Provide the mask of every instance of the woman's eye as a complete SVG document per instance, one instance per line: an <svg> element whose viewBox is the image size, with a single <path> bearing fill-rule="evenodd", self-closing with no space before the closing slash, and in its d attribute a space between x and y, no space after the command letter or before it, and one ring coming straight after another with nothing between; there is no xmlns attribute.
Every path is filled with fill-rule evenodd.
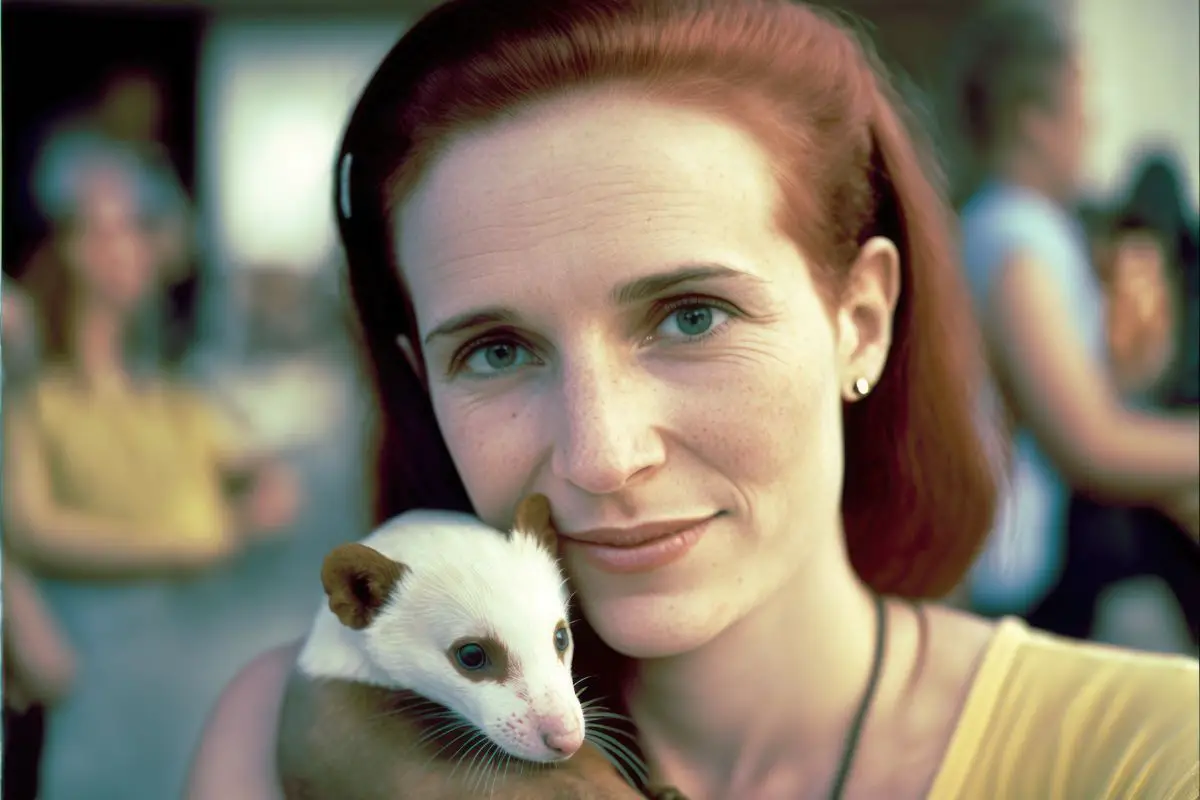
<svg viewBox="0 0 1200 800"><path fill-rule="evenodd" d="M731 316L727 311L710 304L694 304L679 307L671 311L659 326L657 334L670 338L696 339L707 335L719 329Z"/></svg>
<svg viewBox="0 0 1200 800"><path fill-rule="evenodd" d="M503 341L494 341L482 345L473 350L462 362L468 372L478 375L489 375L507 371L526 365L532 361L532 355L527 348L513 342Z"/></svg>

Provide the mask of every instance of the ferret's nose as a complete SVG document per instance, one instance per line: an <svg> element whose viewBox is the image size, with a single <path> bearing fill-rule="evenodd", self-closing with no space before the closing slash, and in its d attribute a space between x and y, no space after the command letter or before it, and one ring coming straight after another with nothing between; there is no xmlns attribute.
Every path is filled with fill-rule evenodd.
<svg viewBox="0 0 1200 800"><path fill-rule="evenodd" d="M543 724L541 727L542 739L547 748L553 752L564 757L569 757L579 750L583 742L583 732L579 726L566 727L561 724Z"/></svg>

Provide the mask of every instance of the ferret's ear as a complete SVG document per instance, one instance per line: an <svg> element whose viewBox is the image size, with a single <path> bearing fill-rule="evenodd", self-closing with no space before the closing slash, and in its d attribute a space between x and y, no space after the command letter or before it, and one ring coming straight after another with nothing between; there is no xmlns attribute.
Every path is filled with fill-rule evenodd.
<svg viewBox="0 0 1200 800"><path fill-rule="evenodd" d="M356 630L366 628L387 601L408 570L406 566L361 543L349 543L337 547L326 556L321 573L321 578L330 609L344 625Z"/></svg>
<svg viewBox="0 0 1200 800"><path fill-rule="evenodd" d="M535 536L553 552L557 552L557 533L552 524L550 506L548 498L542 494L537 493L526 496L519 504L515 514L513 530L526 532Z"/></svg>

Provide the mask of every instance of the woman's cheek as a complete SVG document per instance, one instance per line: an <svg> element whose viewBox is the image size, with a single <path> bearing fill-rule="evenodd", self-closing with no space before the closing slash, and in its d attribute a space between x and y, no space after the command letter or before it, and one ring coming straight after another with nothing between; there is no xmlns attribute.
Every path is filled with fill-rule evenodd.
<svg viewBox="0 0 1200 800"><path fill-rule="evenodd" d="M532 482L538 459L538 442L544 438L536 411L536 399L516 390L483 392L451 391L433 395L434 407L445 442L477 514L489 523L503 525L507 514Z"/></svg>

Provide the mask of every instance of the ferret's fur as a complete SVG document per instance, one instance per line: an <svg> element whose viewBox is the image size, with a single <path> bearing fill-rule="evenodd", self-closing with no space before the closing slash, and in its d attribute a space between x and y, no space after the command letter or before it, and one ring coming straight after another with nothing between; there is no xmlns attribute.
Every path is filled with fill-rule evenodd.
<svg viewBox="0 0 1200 800"><path fill-rule="evenodd" d="M488 796L500 800L618 800L640 797L599 750L586 741L565 761L541 740L548 727L565 735L581 735L584 722L570 673L573 643L564 650L555 643L555 630L567 624L568 595L554 556L547 500L538 494L522 502L513 531L507 536L466 515L427 511L410 512L391 521L359 543L339 547L328 555L321 575L329 604L319 612L288 684L280 724L278 767L288 800L431 800ZM453 654L463 640L487 643L490 668L469 673L454 664ZM482 738L481 731L500 749L522 760L476 758ZM471 725L447 726L447 713L428 713L443 706Z"/></svg>

